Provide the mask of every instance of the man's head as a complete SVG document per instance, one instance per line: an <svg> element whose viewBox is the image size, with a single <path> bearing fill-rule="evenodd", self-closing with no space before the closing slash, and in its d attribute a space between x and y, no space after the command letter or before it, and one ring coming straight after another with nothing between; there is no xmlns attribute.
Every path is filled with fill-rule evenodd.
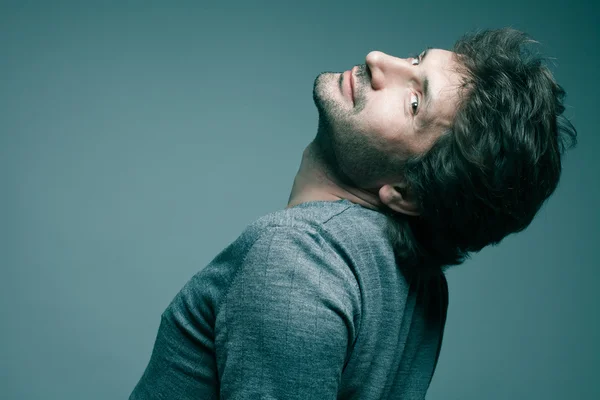
<svg viewBox="0 0 600 400"><path fill-rule="evenodd" d="M455 44L452 52L433 49L414 58L402 59L376 52L368 53L365 66L354 67L353 74L321 74L315 82L314 97L319 113L319 130L315 142L329 166L345 184L363 189L376 191L396 222L405 226L402 240L412 248L410 259L445 265L460 263L468 253L498 242L507 235L524 229L557 186L561 170L561 157L568 139L575 144L576 131L566 118L562 117L564 92L538 57L525 47L533 41L523 33L509 28L466 35Z"/></svg>
<svg viewBox="0 0 600 400"><path fill-rule="evenodd" d="M395 190L391 183L400 183L401 175L399 167L410 157L427 151L442 133L449 129L456 113L461 76L456 71L458 67L455 53L439 49L428 49L417 56L408 58L400 58L377 51L370 52L366 57L366 63L343 73L322 73L315 81L313 96L319 112L320 126L316 141L331 168L345 184L366 189L378 189L387 184L383 200L393 208L398 207L397 211L415 214L413 206L404 201L404 209L385 194Z"/></svg>

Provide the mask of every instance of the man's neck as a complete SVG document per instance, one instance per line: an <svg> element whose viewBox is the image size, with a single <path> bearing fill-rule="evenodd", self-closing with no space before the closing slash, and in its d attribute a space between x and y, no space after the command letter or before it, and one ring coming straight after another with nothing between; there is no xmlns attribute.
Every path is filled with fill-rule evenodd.
<svg viewBox="0 0 600 400"><path fill-rule="evenodd" d="M378 210L384 208L384 204L380 201L377 191L373 192L348 186L343 184L339 181L319 155L314 141L304 150L300 167L296 175L286 209L310 201L334 201L345 199L371 209Z"/></svg>

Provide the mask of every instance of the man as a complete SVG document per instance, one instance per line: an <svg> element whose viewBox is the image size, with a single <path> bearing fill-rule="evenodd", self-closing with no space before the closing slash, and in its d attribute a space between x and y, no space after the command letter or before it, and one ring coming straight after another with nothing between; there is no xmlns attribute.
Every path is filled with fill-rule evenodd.
<svg viewBox="0 0 600 400"><path fill-rule="evenodd" d="M564 92L541 61L523 47L532 40L519 31L506 29L464 36L451 52L432 48L406 60L375 51L368 54L365 63L341 74L323 73L315 80L314 99L320 115L317 136L304 152L287 208L258 219L187 284L164 312L148 366L130 399L424 399L440 353L448 301L444 269L461 263L469 254L525 228L557 185L561 169L561 155L569 143L575 144L576 130L562 115Z"/></svg>

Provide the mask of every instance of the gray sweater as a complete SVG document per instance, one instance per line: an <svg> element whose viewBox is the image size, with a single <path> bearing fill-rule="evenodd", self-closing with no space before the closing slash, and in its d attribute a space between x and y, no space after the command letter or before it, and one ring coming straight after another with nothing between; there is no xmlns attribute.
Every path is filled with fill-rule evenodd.
<svg viewBox="0 0 600 400"><path fill-rule="evenodd" d="M385 215L346 200L310 202L268 214L248 226L241 235L186 284L163 313L150 362L129 399L291 399L314 400L341 399L424 399L436 366L441 346L448 302L447 282L442 272L429 278L415 277L410 283L398 269L390 241L384 235Z"/></svg>

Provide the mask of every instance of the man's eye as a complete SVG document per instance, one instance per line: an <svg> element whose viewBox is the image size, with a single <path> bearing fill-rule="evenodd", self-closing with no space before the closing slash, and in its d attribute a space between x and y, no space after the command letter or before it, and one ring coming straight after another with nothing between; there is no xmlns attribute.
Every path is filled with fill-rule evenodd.
<svg viewBox="0 0 600 400"><path fill-rule="evenodd" d="M419 104L419 100L417 95L413 94L411 97L411 109L414 116L417 113Z"/></svg>

